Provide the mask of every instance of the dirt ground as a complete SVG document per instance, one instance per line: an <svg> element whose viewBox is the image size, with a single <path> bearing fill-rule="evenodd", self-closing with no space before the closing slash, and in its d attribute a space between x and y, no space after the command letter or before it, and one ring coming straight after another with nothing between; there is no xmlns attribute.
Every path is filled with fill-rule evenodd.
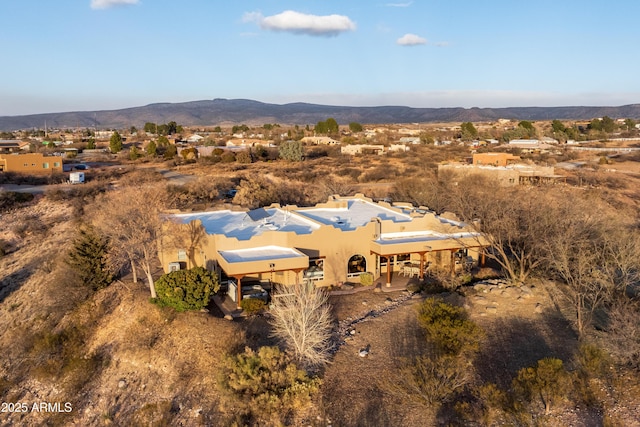
<svg viewBox="0 0 640 427"><path fill-rule="evenodd" d="M338 351L332 363L326 368L320 405L329 421L341 426L364 426L397 425L407 426L446 425L451 421L446 413L437 413L431 408L410 398L398 385L398 370L404 361L425 353L424 336L416 320L416 311L423 298L414 297L381 316L362 321L352 328L355 332ZM485 335L479 352L474 362L477 383L492 382L506 390L519 369L533 365L543 357L556 357L562 359L569 370L573 369L572 359L578 345L577 336L561 311L557 301L547 290L545 284L537 283L524 296L518 291L502 288L482 289L466 288L465 297L457 295L442 295L447 302L465 306L470 316L483 330ZM376 294L372 291L331 298L337 319L355 319L398 298L399 294ZM614 390L603 390L608 413L613 414L626 426L640 426L640 413L637 397ZM564 405L543 421L549 425L589 426L602 424L602 411L589 411L584 408ZM625 387L639 386L633 377L622 376L622 381L627 377ZM368 357L360 357L359 351L369 349Z"/></svg>

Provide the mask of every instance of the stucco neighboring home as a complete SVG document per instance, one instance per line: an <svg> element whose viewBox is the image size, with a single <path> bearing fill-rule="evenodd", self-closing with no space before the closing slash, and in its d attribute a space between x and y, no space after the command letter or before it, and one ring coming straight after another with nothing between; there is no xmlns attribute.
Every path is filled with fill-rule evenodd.
<svg viewBox="0 0 640 427"><path fill-rule="evenodd" d="M515 156L509 153L474 153L473 156L473 165L478 165L507 166L509 164L514 163L520 160L520 156Z"/></svg>
<svg viewBox="0 0 640 427"><path fill-rule="evenodd" d="M50 174L63 171L62 160L60 157L52 156L46 156L40 153L30 153L24 154L13 153L9 154L0 154L0 172L14 172L28 174Z"/></svg>
<svg viewBox="0 0 640 427"><path fill-rule="evenodd" d="M549 137L542 137L541 136L540 141L542 144L550 144L555 145L559 144L559 141L556 139Z"/></svg>
<svg viewBox="0 0 640 427"><path fill-rule="evenodd" d="M530 164L509 164L505 166L495 166L483 164L475 164L447 163L438 165L438 173L445 171L453 173L455 179L477 175L485 176L491 179L496 179L501 186L509 186L533 184L553 183L564 180L565 176L556 174L553 166L541 166Z"/></svg>
<svg viewBox="0 0 640 427"><path fill-rule="evenodd" d="M379 155L384 154L385 149L385 145L369 144L354 144L352 145L346 145L341 147L341 154L349 154L351 155L360 154L367 152L372 152Z"/></svg>
<svg viewBox="0 0 640 427"><path fill-rule="evenodd" d="M238 139L234 138L227 141L226 144L227 147L245 147L243 148L252 147L259 145L268 146L270 142L259 139L247 139L249 138Z"/></svg>
<svg viewBox="0 0 640 427"><path fill-rule="evenodd" d="M340 142L331 138L327 136L311 136L309 137L305 137L301 139L302 142L306 144L323 145L333 145L340 144Z"/></svg>
<svg viewBox="0 0 640 427"><path fill-rule="evenodd" d="M410 151L410 147L404 144L390 144L388 151L392 152L394 151L403 152Z"/></svg>
<svg viewBox="0 0 640 427"><path fill-rule="evenodd" d="M195 134L190 136L189 136L186 141L189 143L198 143L204 139L205 138L197 134Z"/></svg>
<svg viewBox="0 0 640 427"><path fill-rule="evenodd" d="M0 140L0 152L17 152L31 149L30 148L30 142L26 141L16 140Z"/></svg>
<svg viewBox="0 0 640 427"><path fill-rule="evenodd" d="M389 284L393 275L402 274L423 278L426 269L437 266L454 272L468 262L484 263L483 249L488 245L483 236L468 225L449 217L439 216L425 207L415 208L408 204L376 203L360 194L353 197L330 196L326 203L306 208L274 205L250 211L234 211L226 210L170 215L171 219L190 228L202 225L207 235L206 244L187 254L188 241L181 248L174 237L161 243L160 259L165 271L180 268L190 268L190 260L217 272L223 280L229 280L230 296L239 306L242 283L256 280L287 285L292 285L307 281L322 286L338 285L347 281L358 281L361 274L370 273L374 279Z"/></svg>
<svg viewBox="0 0 640 427"><path fill-rule="evenodd" d="M402 137L399 139L399 143L404 144L409 144L416 145L421 143L420 138L418 137Z"/></svg>

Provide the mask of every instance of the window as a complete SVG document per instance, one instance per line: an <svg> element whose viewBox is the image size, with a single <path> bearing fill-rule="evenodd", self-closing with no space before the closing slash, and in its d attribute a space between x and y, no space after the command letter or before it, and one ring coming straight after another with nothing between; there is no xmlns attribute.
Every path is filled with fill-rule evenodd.
<svg viewBox="0 0 640 427"><path fill-rule="evenodd" d="M178 260L181 261L186 261L187 257L186 255L186 251L181 249L182 250L178 250Z"/></svg>
<svg viewBox="0 0 640 427"><path fill-rule="evenodd" d="M43 162L43 167L44 169L48 169L49 167L49 163L45 162L44 164Z"/></svg>
<svg viewBox="0 0 640 427"><path fill-rule="evenodd" d="M54 167L60 167L60 162L54 162Z"/></svg>
<svg viewBox="0 0 640 427"><path fill-rule="evenodd" d="M324 259L309 259L309 267L304 273L304 278L312 280L324 280Z"/></svg>
<svg viewBox="0 0 640 427"><path fill-rule="evenodd" d="M367 272L366 265L366 259L363 255L356 254L351 257L348 262L347 267L347 277L350 278L357 277L362 273Z"/></svg>

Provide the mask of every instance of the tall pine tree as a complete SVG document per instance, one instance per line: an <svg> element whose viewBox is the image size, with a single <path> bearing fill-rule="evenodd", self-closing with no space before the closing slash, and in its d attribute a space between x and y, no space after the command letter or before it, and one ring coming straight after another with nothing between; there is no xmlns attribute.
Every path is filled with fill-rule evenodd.
<svg viewBox="0 0 640 427"><path fill-rule="evenodd" d="M108 244L107 240L90 228L81 228L79 233L68 256L67 261L68 265L75 271L79 279L87 286L96 291L104 288L113 282L113 276L108 268L107 257Z"/></svg>

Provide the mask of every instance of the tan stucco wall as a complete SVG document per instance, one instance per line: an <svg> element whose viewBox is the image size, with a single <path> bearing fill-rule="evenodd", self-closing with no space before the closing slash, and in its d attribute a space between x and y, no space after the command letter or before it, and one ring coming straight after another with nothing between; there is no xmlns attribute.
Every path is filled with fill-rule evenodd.
<svg viewBox="0 0 640 427"><path fill-rule="evenodd" d="M216 261L218 265L226 264L229 269L228 263L222 259L218 251L226 251L269 246L278 246L295 249L305 254L311 259L319 258L323 260L324 268L324 279L313 281L319 286L326 286L358 278L347 278L348 260L355 255L362 255L366 260L366 271L372 273L377 280L387 269L380 269L378 254L392 254L407 253L407 247L412 251L424 252L425 260L433 264L440 259L440 266L451 266L451 252L463 247L477 247L480 243L477 237L438 239L402 245L380 245L375 242L380 234L430 230L438 233L449 234L471 231L468 226L464 229L440 219L432 213L423 214L414 214L412 221L395 223L391 220L373 221L351 231L344 231L331 225L323 225L309 234L297 234L293 232L266 231L247 240L240 240L222 235L208 235L206 244L198 249L195 259L201 266L207 261ZM303 276L300 272L300 259L284 259L256 263L254 268L262 271L244 271L252 276L263 279L267 278L280 283L293 284ZM168 271L168 263L178 261L178 249L167 244L160 255L163 268ZM315 207L336 207L346 203L342 201L332 201ZM478 250L469 250L469 255L477 260L479 255ZM420 256L417 252L411 255L411 261L419 262ZM266 271L269 264L273 264L272 271ZM233 268L232 274L241 273ZM388 204L379 203L385 207L392 207ZM394 265L393 271L397 271L399 267Z"/></svg>
<svg viewBox="0 0 640 427"><path fill-rule="evenodd" d="M0 168L7 172L13 172L35 174L49 174L63 171L61 157L47 156L37 153L29 153L27 154L7 154L9 155L0 154ZM48 164L47 168L43 167Z"/></svg>

